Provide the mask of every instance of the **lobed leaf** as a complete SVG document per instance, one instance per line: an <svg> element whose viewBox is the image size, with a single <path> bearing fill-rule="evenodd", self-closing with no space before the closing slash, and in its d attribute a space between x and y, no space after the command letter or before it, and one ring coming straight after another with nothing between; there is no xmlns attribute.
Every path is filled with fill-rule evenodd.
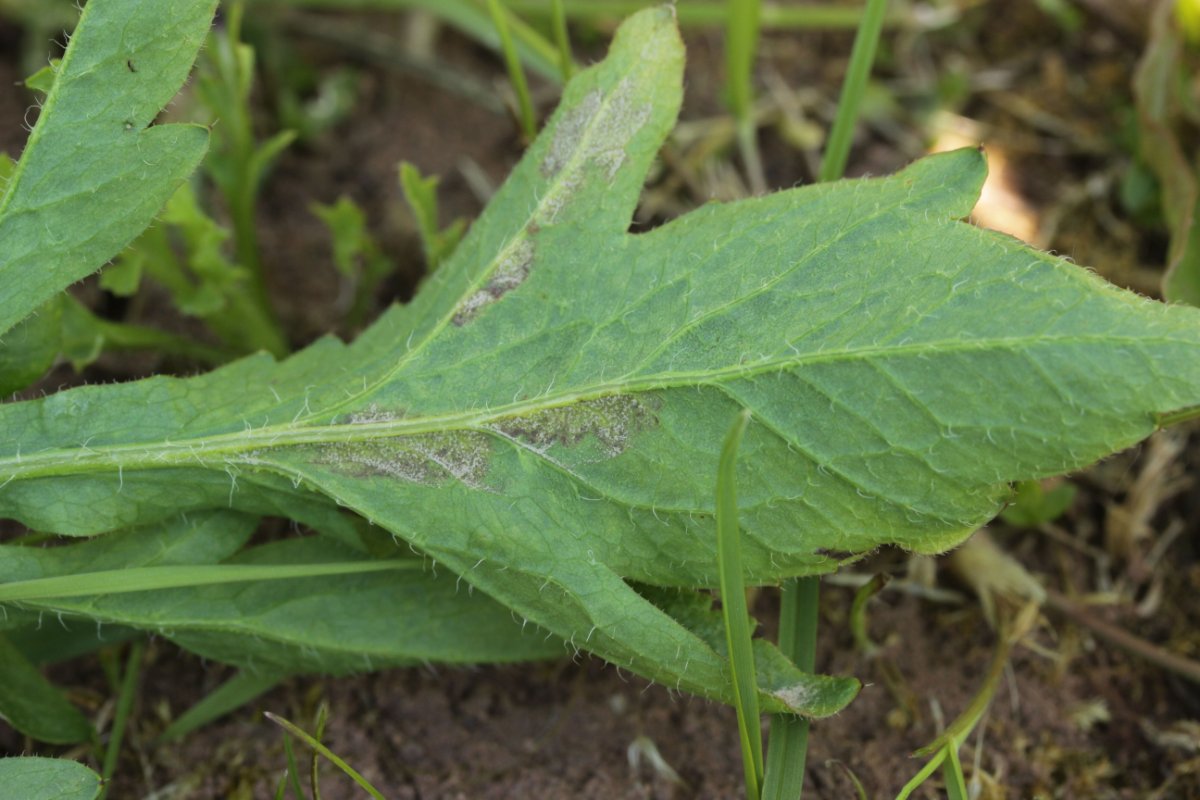
<svg viewBox="0 0 1200 800"><path fill-rule="evenodd" d="M607 59L573 78L553 119L461 244L407 307L395 308L350 347L328 338L281 364L257 356L192 379L157 378L123 386L87 387L0 408L0 513L45 530L81 536L199 508L287 509L306 495L317 509L326 497L393 533L532 623L624 667L688 691L730 699L720 635L644 586L709 588L717 582L713 487L723 430L734 415L748 409L753 419L736 466L746 579L759 583L829 571L885 543L930 553L953 547L1003 507L1012 483L1078 468L1149 435L1162 414L1200 404L1200 311L1151 303L1012 239L964 224L987 171L982 152L966 150L925 159L892 177L808 187L736 203L712 204L644 235L627 232L644 176L675 118L681 94L682 50L669 8L634 15L619 31ZM831 714L853 695L857 684L772 665L756 662L764 710Z"/></svg>
<svg viewBox="0 0 1200 800"><path fill-rule="evenodd" d="M138 13L139 0L109 0L87 4L65 53L24 152L0 199L0 335L70 284L97 270L143 230L181 181L197 166L207 147L207 130L195 125L152 125L154 119L182 84L205 37L217 0L163 0L157 14Z"/></svg>

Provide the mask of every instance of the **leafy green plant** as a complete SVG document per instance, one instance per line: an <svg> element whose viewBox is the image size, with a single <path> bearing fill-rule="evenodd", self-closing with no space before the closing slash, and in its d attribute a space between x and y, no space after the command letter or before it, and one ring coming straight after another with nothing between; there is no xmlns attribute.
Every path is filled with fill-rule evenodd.
<svg viewBox="0 0 1200 800"><path fill-rule="evenodd" d="M1059 259L959 221L971 211L986 171L984 154L971 149L928 158L889 178L824 184L701 209L644 235L627 232L645 175L679 109L684 55L670 8L640 12L622 25L605 60L569 81L559 108L481 217L409 305L392 308L350 345L328 337L284 361L259 353L200 376L82 387L0 407L0 513L38 532L85 539L46 550L18 541L0 546L0 627L17 641L47 612L165 636L191 651L273 677L306 670L339 673L426 661L459 663L547 658L572 646L679 689L732 702L726 632L706 590L718 584L714 481L729 420L747 415L736 471L743 580L752 585L829 572L885 543L933 553L955 546L1003 507L1013 483L1071 470L1135 442L1200 405L1200 311L1145 302ZM63 61L38 126L0 204L0 317L6 331L133 238L194 166L207 138L203 127L145 126L182 80L214 5L200 0L179 3L168 34L153 8L127 0L91 0ZM810 655L792 659L760 639L751 645L760 708L818 718L840 710L859 689L854 678L811 675ZM315 533L249 546L258 515L288 516ZM147 84L151 57L161 60L162 83Z"/></svg>

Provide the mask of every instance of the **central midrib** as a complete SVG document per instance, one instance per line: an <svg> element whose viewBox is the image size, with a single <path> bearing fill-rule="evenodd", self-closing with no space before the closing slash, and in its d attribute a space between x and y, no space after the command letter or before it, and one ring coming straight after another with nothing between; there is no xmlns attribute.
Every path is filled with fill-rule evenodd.
<svg viewBox="0 0 1200 800"><path fill-rule="evenodd" d="M737 365L709 371L668 373L608 382L479 411L352 423L296 427L290 423L170 442L64 448L0 459L0 489L13 479L101 472L192 466L207 468L256 464L258 452L291 446L335 444L456 431L487 431L497 422L510 417L525 416L606 396L718 385L727 381L816 364L910 356L924 357L1001 349L1009 352L1039 346L1094 343L1115 346L1127 341L1145 344L1145 340L1104 335L1053 338L1029 337L964 341L939 341L882 347L845 349L798 356L789 354L746 365Z"/></svg>

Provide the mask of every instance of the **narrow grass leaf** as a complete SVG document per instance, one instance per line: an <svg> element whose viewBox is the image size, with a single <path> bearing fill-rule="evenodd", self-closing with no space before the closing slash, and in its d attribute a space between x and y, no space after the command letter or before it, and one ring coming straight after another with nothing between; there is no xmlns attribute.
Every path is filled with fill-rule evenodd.
<svg viewBox="0 0 1200 800"><path fill-rule="evenodd" d="M383 795L346 762L302 729L286 719L270 712L264 712L264 716L281 727L291 735L328 760L336 766L376 800L384 800Z"/></svg>
<svg viewBox="0 0 1200 800"><path fill-rule="evenodd" d="M900 792L896 795L895 800L907 800L912 794L917 789L936 772L937 768L942 765L948 754L946 746L935 751L930 759L902 788Z"/></svg>
<svg viewBox="0 0 1200 800"><path fill-rule="evenodd" d="M726 437L721 451L716 488L717 557L723 612L743 762L747 800L758 800L764 770L757 687L749 614L747 609L740 551L736 481L736 467L738 447L750 420L750 411L744 410L738 416Z"/></svg>
<svg viewBox="0 0 1200 800"><path fill-rule="evenodd" d="M207 565L120 569L0 584L0 603L27 603L32 601L83 597L243 582L255 582L404 570L421 570L420 562L390 560L382 561L289 565Z"/></svg>
<svg viewBox="0 0 1200 800"><path fill-rule="evenodd" d="M101 798L106 797L108 785L116 771L122 745L136 697L138 683L145 653L145 642L139 639L130 645L116 700L116 709L103 751L102 776L105 786L101 793Z"/></svg>
<svg viewBox="0 0 1200 800"><path fill-rule="evenodd" d="M287 768L284 776L291 788L294 796L298 800L307 800L300 783L298 763L295 754L292 737L285 732L283 743Z"/></svg>
<svg viewBox="0 0 1200 800"><path fill-rule="evenodd" d="M809 719L793 714L772 714L770 723L763 794L763 800L799 800L802 795L806 770L810 723ZM791 659L799 670L811 673L815 668L816 644L819 615L820 577L812 576L785 581L782 587L779 628L779 648L784 657Z"/></svg>
<svg viewBox="0 0 1200 800"><path fill-rule="evenodd" d="M487 0L488 8L499 39L509 77L517 102L518 121L526 141L532 141L537 133L534 111L528 85L520 59L510 32L508 16L500 0Z"/></svg>
<svg viewBox="0 0 1200 800"><path fill-rule="evenodd" d="M560 67L563 83L567 82L573 77L575 70L575 64L572 54L564 7L564 0L551 0L551 25L555 42L559 52Z"/></svg>
<svg viewBox="0 0 1200 800"><path fill-rule="evenodd" d="M824 182L840 179L844 175L855 128L886 14L887 0L867 0L856 35L846 76L839 99L834 123L827 142L819 173L819 181Z"/></svg>
<svg viewBox="0 0 1200 800"><path fill-rule="evenodd" d="M272 689L285 679L286 675L271 671L254 672L242 670L193 705L169 724L159 736L159 741L166 742L176 740L243 706Z"/></svg>
<svg viewBox="0 0 1200 800"><path fill-rule="evenodd" d="M957 746L948 742L945 746L947 755L943 765L943 777L946 787L948 800L969 800L969 795L959 755Z"/></svg>
<svg viewBox="0 0 1200 800"><path fill-rule="evenodd" d="M485 595L462 590L458 577L444 570L421 569L421 560L374 560L327 536L287 539L234 553L254 529L253 518L231 512L193 515L174 524L113 533L100 538L53 548L0 546L0 581L39 575L67 582L95 567L133 574L149 560L194 564L182 570L184 579L196 579L195 567L205 567L217 583L175 586L173 575L159 575L166 587L70 597L55 596L8 605L0 626L12 629L15 637L46 636L37 626L43 613L56 614L80 646L117 642L122 631L137 628L170 638L202 656L260 671L341 673L430 662L470 664L556 657L566 651L561 641L534 626L528 626ZM277 572L281 567L299 571L307 577L229 582L229 567ZM119 579L111 589L134 588ZM386 536L390 556L396 552L390 537Z"/></svg>

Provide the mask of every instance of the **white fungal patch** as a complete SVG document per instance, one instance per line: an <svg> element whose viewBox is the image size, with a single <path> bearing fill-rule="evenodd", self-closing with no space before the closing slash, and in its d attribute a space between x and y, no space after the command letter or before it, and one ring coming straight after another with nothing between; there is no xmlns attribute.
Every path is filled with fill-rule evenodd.
<svg viewBox="0 0 1200 800"><path fill-rule="evenodd" d="M770 693L790 708L799 710L807 708L816 697L816 693L811 688L801 684L794 684L774 691Z"/></svg>
<svg viewBox="0 0 1200 800"><path fill-rule="evenodd" d="M529 275L534 257L534 246L531 240L526 237L519 240L502 259L486 286L469 296L459 307L453 319L454 325L461 326L475 318L482 310L522 284Z"/></svg>
<svg viewBox="0 0 1200 800"><path fill-rule="evenodd" d="M568 110L558 122L547 154L540 165L541 173L548 178L557 175L573 155L590 124L600 108L603 96L599 90L593 90L576 106Z"/></svg>
<svg viewBox="0 0 1200 800"><path fill-rule="evenodd" d="M403 418L404 414L383 409L373 403L360 411L352 413L343 423L348 424L357 425L362 424L381 423L399 420Z"/></svg>
<svg viewBox="0 0 1200 800"><path fill-rule="evenodd" d="M606 168L606 178L611 181L624 161L626 154L626 147L648 119L651 109L648 103L635 104L632 96L634 87L632 79L626 78L618 86L609 100L608 109L597 119L585 150L585 158Z"/></svg>
<svg viewBox="0 0 1200 800"><path fill-rule="evenodd" d="M656 424L657 398L650 396L624 395L610 395L565 406L546 409L532 414L505 418L494 424L493 428L507 437L521 441L536 451L545 452L553 445L574 446L592 437L607 456L614 457L621 454L627 447L633 435Z"/></svg>
<svg viewBox="0 0 1200 800"><path fill-rule="evenodd" d="M650 116L652 106L647 102L636 102L634 95L636 86L632 79L627 77L607 97L597 90L590 93L575 107L566 113L557 126L547 154L541 163L541 173L548 178L558 176L571 162L578 161L577 170L588 164L598 164L603 168L607 180L611 182L626 158L626 148ZM569 177L567 184L574 183Z"/></svg>
<svg viewBox="0 0 1200 800"><path fill-rule="evenodd" d="M443 485L450 481L457 481L473 488L481 488L488 471L491 454L489 436L473 431L455 431L320 445L318 461L355 475L392 477L409 483L431 486Z"/></svg>

